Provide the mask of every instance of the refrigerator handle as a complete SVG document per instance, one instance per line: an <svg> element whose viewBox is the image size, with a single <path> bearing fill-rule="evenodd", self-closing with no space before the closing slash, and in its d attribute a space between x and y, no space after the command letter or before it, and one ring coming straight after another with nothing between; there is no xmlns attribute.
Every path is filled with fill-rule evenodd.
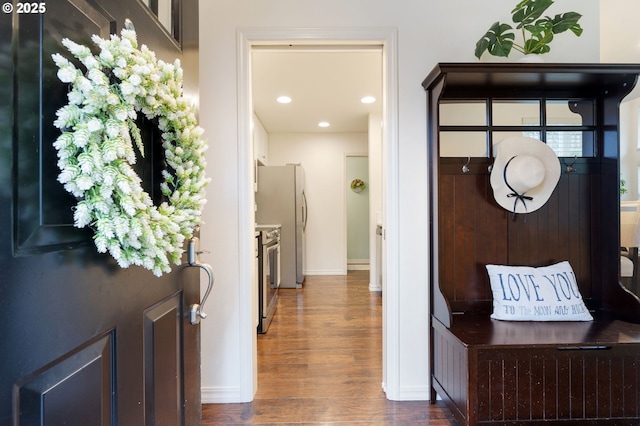
<svg viewBox="0 0 640 426"><path fill-rule="evenodd" d="M306 229L307 219L307 210L308 212L307 203L306 194L304 190L302 193L303 204L302 205L303 231L307 230Z"/></svg>

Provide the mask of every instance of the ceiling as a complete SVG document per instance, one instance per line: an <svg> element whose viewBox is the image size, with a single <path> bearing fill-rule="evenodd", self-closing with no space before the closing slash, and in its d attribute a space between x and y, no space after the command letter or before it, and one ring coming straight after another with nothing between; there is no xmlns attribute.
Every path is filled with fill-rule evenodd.
<svg viewBox="0 0 640 426"><path fill-rule="evenodd" d="M284 47L278 47L254 47L252 51L252 96L254 111L268 133L301 133L368 132L368 114L375 112L382 113L382 48L369 46L357 47ZM293 101L288 104L280 104L275 99L282 95L289 96ZM360 100L365 96L374 96L377 100L371 104L363 104ZM330 127L325 128L317 127L320 121L330 122Z"/></svg>

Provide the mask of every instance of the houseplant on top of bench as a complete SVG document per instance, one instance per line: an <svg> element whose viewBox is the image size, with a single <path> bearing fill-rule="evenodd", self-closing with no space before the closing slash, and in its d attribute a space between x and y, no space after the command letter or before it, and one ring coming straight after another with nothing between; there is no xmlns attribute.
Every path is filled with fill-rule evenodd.
<svg viewBox="0 0 640 426"><path fill-rule="evenodd" d="M525 55L538 55L550 52L550 43L554 40L554 35L569 31L573 32L576 36L580 36L583 31L578 22L582 15L576 12L568 12L551 17L542 15L553 4L555 0L523 0L511 11L513 23L516 24L515 29L509 24L496 21L476 44L475 55L479 60L485 51L492 55L500 57L508 57L513 48ZM516 30L521 30L523 44L515 43L515 36Z"/></svg>

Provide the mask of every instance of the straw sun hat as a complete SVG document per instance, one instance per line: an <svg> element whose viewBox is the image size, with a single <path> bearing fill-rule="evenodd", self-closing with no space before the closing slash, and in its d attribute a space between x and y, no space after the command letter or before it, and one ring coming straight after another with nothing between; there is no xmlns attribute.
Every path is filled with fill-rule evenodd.
<svg viewBox="0 0 640 426"><path fill-rule="evenodd" d="M559 180L561 172L560 163L554 151L545 143L539 140L527 137L511 137L503 140L496 145L497 153L491 173L490 180L496 202L505 209L511 212L521 214L529 213L539 209L545 204L553 192Z"/></svg>

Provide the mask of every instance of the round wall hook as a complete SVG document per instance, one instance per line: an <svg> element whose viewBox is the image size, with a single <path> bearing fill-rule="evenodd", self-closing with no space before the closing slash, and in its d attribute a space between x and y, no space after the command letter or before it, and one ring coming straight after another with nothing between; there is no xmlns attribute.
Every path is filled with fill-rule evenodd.
<svg viewBox="0 0 640 426"><path fill-rule="evenodd" d="M577 160L577 155L575 155L572 163L567 165L566 166L566 172L569 173L575 172L576 170L574 166Z"/></svg>
<svg viewBox="0 0 640 426"><path fill-rule="evenodd" d="M463 173L467 173L471 170L469 168L470 160L470 156L467 157L467 162L462 167L462 171Z"/></svg>
<svg viewBox="0 0 640 426"><path fill-rule="evenodd" d="M124 28L128 30L135 31L135 27L132 21L128 18L126 18L124 22Z"/></svg>

